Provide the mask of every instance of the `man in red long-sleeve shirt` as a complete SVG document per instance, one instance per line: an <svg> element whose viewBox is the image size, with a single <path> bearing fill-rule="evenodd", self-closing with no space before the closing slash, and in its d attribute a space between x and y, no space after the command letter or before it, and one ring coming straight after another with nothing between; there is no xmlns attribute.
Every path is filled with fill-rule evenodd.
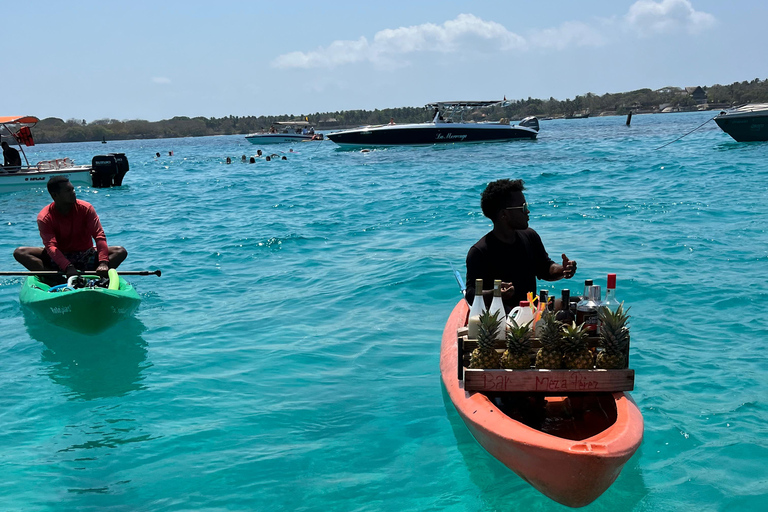
<svg viewBox="0 0 768 512"><path fill-rule="evenodd" d="M14 252L15 259L30 271L47 270L61 270L69 277L75 275L80 271L95 271L100 275L105 275L110 268L116 268L127 258L127 251L121 246L109 246L99 219L92 205L76 198L74 187L66 177L56 176L49 180L47 186L53 202L42 209L37 218L38 226L44 247L19 247Z"/></svg>

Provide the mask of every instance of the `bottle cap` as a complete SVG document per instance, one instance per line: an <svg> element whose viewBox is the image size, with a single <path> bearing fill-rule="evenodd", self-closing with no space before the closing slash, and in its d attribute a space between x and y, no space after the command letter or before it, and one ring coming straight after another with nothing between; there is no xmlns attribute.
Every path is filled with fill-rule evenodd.
<svg viewBox="0 0 768 512"><path fill-rule="evenodd" d="M592 279L589 279L585 280L585 287L587 286L591 286L593 285L593 281Z"/></svg>
<svg viewBox="0 0 768 512"><path fill-rule="evenodd" d="M616 274L614 273L609 273L607 276L607 288L610 289L615 289L616 287Z"/></svg>
<svg viewBox="0 0 768 512"><path fill-rule="evenodd" d="M530 307L530 305L529 301L525 300L527 301L520 301L519 304L520 307Z"/></svg>
<svg viewBox="0 0 768 512"><path fill-rule="evenodd" d="M496 279L495 281L494 279L494 288L496 288L500 287L501 283L501 281L500 279Z"/></svg>
<svg viewBox="0 0 768 512"><path fill-rule="evenodd" d="M483 279L476 279L475 282L475 293L477 293L477 290L482 290L484 282L483 283Z"/></svg>

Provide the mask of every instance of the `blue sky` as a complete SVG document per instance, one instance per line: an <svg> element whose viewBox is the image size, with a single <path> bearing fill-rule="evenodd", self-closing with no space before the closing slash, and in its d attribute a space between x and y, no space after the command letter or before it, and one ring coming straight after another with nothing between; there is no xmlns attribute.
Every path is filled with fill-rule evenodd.
<svg viewBox="0 0 768 512"><path fill-rule="evenodd" d="M642 88L722 84L768 77L768 54L764 37L768 20L768 1L673 0L425 1L366 2L341 0L308 2L262 1L89 1L67 2L30 0L4 12L3 115L27 115L94 120L106 118L159 120L177 116L201 116L305 114L338 110L420 106L433 101L538 98L564 99L587 93L622 92Z"/></svg>

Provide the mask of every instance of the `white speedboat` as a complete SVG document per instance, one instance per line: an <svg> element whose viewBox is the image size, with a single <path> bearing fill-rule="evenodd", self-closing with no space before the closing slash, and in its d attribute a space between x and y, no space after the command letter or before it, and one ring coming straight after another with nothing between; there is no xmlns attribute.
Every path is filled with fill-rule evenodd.
<svg viewBox="0 0 768 512"><path fill-rule="evenodd" d="M31 165L22 146L34 146L34 141L30 130L39 120L32 116L0 116L0 133L4 142L13 143L18 146L20 155L23 159L21 165L7 166L0 166L0 192L10 192L28 188L45 187L49 179L54 176L66 176L73 185L103 188L121 185L124 175L128 172L129 166L127 158L122 153L94 156L90 165L77 165L69 158L41 161Z"/></svg>
<svg viewBox="0 0 768 512"><path fill-rule="evenodd" d="M464 114L470 110L495 106L507 106L507 101L460 101L456 102L439 102L426 105L426 109L433 111L432 122L405 124L396 124L392 122L386 125L367 126L359 128L328 133L327 138L342 146L383 146L406 145L425 145L451 143L497 142L521 139L536 139L539 129L538 119L534 116L527 117L517 125L510 124L508 120L503 119L498 122L470 122L463 119Z"/></svg>
<svg viewBox="0 0 768 512"><path fill-rule="evenodd" d="M306 121L288 121L274 123L268 131L260 132L247 135L245 138L253 144L265 144L288 143L318 140L323 140L323 135L315 132L313 127Z"/></svg>
<svg viewBox="0 0 768 512"><path fill-rule="evenodd" d="M768 104L749 104L737 107L726 111L722 111L714 119L718 126L735 140L739 142L758 141L768 141Z"/></svg>

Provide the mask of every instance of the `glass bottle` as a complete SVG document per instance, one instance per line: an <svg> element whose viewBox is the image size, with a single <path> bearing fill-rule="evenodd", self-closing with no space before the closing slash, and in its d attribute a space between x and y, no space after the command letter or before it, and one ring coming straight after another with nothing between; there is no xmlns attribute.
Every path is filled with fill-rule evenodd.
<svg viewBox="0 0 768 512"><path fill-rule="evenodd" d="M579 296L571 296L570 299L570 307L569 307L571 315L575 322L577 315L577 305L579 301L580 303L581 297Z"/></svg>
<svg viewBox="0 0 768 512"><path fill-rule="evenodd" d="M539 294L539 301L538 305L537 310L542 313L547 310L548 304L548 290L542 289Z"/></svg>
<svg viewBox="0 0 768 512"><path fill-rule="evenodd" d="M497 312L497 318L501 319L502 321L499 328L496 339L501 340L506 340L506 312L502 300L500 287L501 285L501 280L494 280L493 297L491 304L488 310L491 315Z"/></svg>
<svg viewBox="0 0 768 512"><path fill-rule="evenodd" d="M475 284L475 292L473 301L469 311L468 330L468 339L477 339L478 335L478 327L480 323L480 316L486 308L482 291L483 291L483 279L476 279Z"/></svg>
<svg viewBox="0 0 768 512"><path fill-rule="evenodd" d="M607 288L606 295L604 300L600 302L600 307L606 307L614 312L619 308L620 304L615 295L616 281L616 273L609 273L607 276Z"/></svg>
<svg viewBox="0 0 768 512"><path fill-rule="evenodd" d="M571 311L570 306L571 302L570 297L570 290L565 289L561 291L561 309L557 311L556 315L556 319L566 325L570 325L571 323L575 321L575 317Z"/></svg>
<svg viewBox="0 0 768 512"><path fill-rule="evenodd" d="M600 286L594 285L589 288L588 298L579 302L577 305L577 316L576 320L577 324L584 324L584 329L591 335L597 335L598 319L597 311L599 306L601 293Z"/></svg>

